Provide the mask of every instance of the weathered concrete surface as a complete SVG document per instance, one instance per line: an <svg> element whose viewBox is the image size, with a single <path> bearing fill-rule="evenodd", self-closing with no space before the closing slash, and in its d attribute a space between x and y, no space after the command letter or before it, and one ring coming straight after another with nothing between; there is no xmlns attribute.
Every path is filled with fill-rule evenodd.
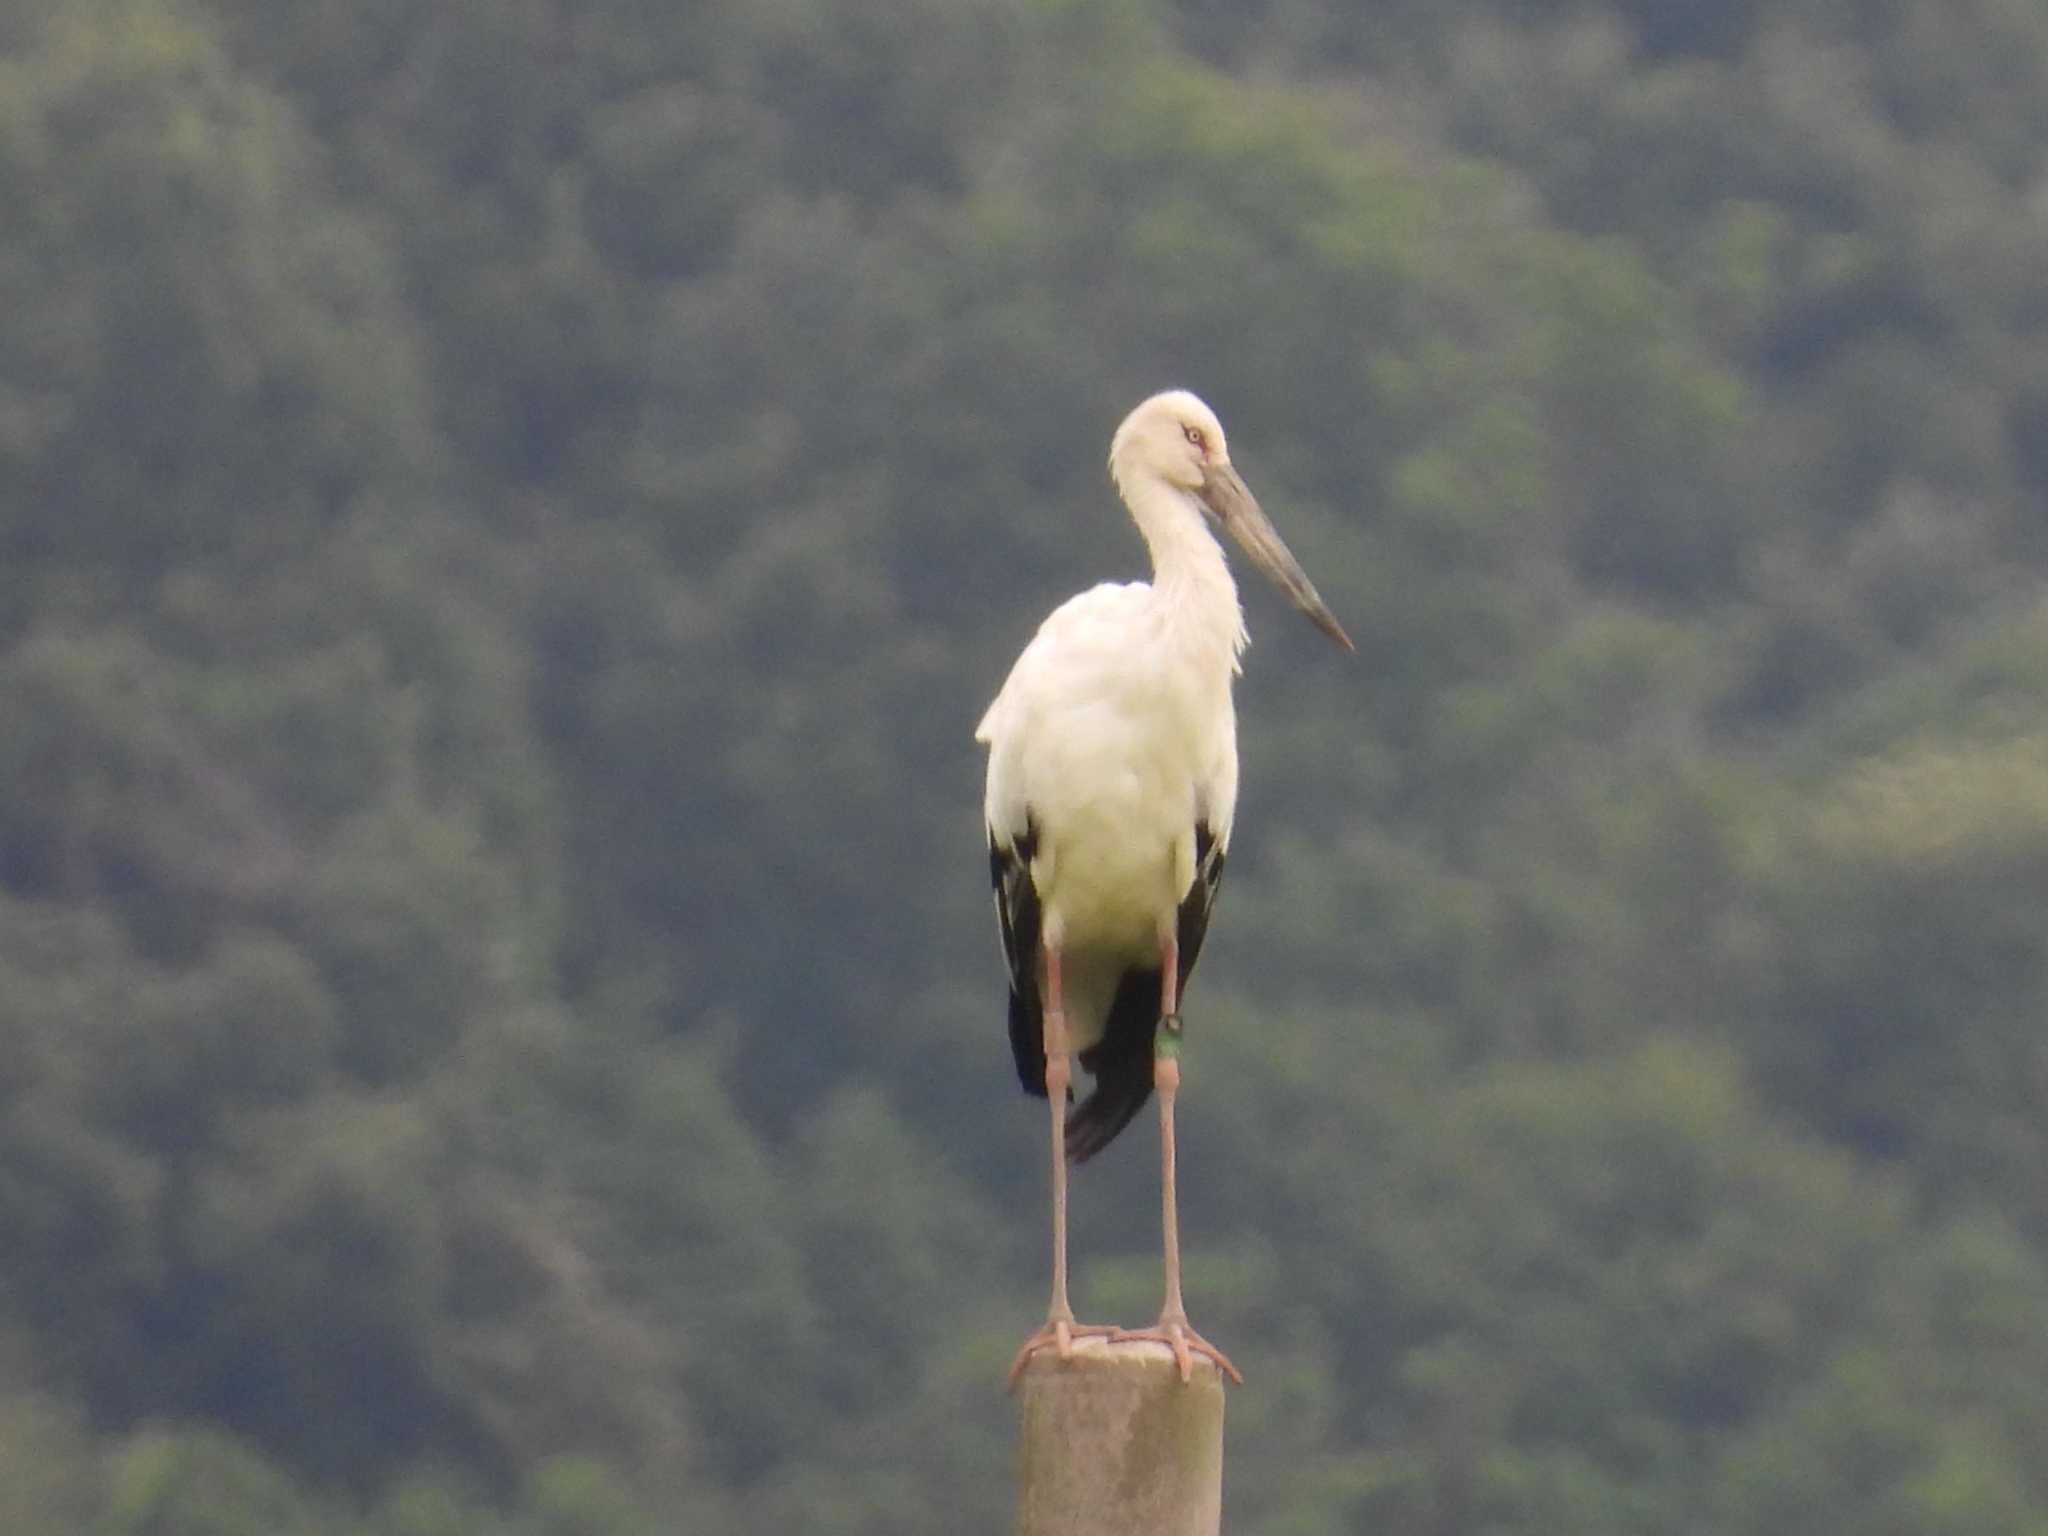
<svg viewBox="0 0 2048 1536"><path fill-rule="evenodd" d="M1165 1344L1088 1337L1075 1341L1073 1359L1064 1363L1048 1350L1031 1357L1018 1381L1019 1439L1017 1536L1215 1536L1220 1532L1224 1395L1222 1376L1212 1361L1196 1355L1191 1382L1181 1383L1171 1350Z"/></svg>

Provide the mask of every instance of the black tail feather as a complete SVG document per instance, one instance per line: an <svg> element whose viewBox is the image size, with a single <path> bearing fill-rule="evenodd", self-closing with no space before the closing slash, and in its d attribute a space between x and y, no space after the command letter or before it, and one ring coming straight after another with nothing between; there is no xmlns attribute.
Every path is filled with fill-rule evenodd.
<svg viewBox="0 0 2048 1536"><path fill-rule="evenodd" d="M1046 1062L1043 1043L1043 1025L1037 988L1033 986L1021 991L1013 986L1009 999L1008 1023L1015 1064L1021 1085L1026 1093L1041 1098L1048 1097L1045 1082Z"/></svg>
<svg viewBox="0 0 2048 1536"><path fill-rule="evenodd" d="M1065 1143L1069 1163L1082 1163L1109 1145L1145 1105L1153 1091L1153 1058L1160 992L1160 970L1127 970L1121 978L1100 1041L1080 1055L1081 1064L1094 1076L1093 1090L1067 1120Z"/></svg>

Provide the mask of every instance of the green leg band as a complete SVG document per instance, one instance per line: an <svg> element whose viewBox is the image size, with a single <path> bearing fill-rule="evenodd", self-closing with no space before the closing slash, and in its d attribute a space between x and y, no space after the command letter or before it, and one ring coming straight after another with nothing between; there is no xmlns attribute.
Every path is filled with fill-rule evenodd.
<svg viewBox="0 0 2048 1536"><path fill-rule="evenodd" d="M1162 1017L1159 1028L1155 1036L1154 1058L1176 1060L1180 1057L1182 1042L1182 1025L1180 1016L1176 1013Z"/></svg>

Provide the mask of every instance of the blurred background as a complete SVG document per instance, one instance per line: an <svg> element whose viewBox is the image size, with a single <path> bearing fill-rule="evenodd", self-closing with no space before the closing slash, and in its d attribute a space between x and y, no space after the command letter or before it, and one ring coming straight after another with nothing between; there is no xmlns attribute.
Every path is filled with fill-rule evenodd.
<svg viewBox="0 0 2048 1536"><path fill-rule="evenodd" d="M2048 11L2029 0L689 0L4 0L0 39L0 1523L11 1536L948 1535L1006 1525L1011 1424L1001 1371L1045 1304L1043 1113L1012 1078L971 730L1014 655L1055 600L1144 563L1102 466L1116 420L1154 388L1192 386L1361 651L1344 658L1257 587L1240 706L1245 785L1230 879L1191 999L1182 1153L1190 1309L1247 1373L1231 1400L1226 1505L1236 1533L2016 1536L2048 1525ZM1075 1180L1076 1305L1142 1323L1158 1306L1155 1138L1141 1130Z"/></svg>

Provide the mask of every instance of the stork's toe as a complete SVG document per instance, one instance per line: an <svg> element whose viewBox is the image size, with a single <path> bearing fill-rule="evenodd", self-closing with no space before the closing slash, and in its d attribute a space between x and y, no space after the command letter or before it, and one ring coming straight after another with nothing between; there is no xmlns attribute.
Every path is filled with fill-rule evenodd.
<svg viewBox="0 0 2048 1536"><path fill-rule="evenodd" d="M1050 1318L1025 1340L1014 1357L1006 1378L1008 1390L1014 1390L1023 1369L1033 1355L1050 1347L1061 1361L1071 1360L1074 1338L1091 1336L1118 1337L1121 1331L1114 1325L1077 1323L1070 1318Z"/></svg>
<svg viewBox="0 0 2048 1536"><path fill-rule="evenodd" d="M1235 1383L1242 1386L1243 1378L1227 1356L1183 1321L1162 1319L1160 1323L1141 1329L1116 1329L1111 1336L1115 1341L1144 1340L1164 1343L1173 1351L1181 1380L1185 1383L1191 1381L1193 1356L1199 1354L1208 1359Z"/></svg>

